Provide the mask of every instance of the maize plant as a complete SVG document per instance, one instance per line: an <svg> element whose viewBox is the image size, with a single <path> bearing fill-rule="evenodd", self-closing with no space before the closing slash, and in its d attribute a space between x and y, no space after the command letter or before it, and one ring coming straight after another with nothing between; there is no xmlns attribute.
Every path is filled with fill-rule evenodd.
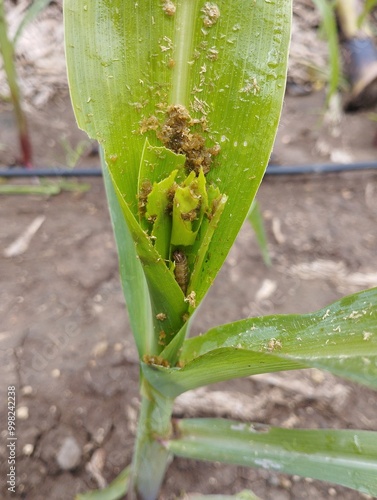
<svg viewBox="0 0 377 500"><path fill-rule="evenodd" d="M26 11L19 25L13 38L9 37L5 13L4 0L0 0L0 54L2 57L2 64L10 91L10 98L13 104L18 131L20 147L22 156L21 162L24 167L32 167L32 151L26 116L23 109L21 95L17 77L17 71L15 61L15 50L17 41L25 27L30 22L46 7L50 0L35 0Z"/></svg>
<svg viewBox="0 0 377 500"><path fill-rule="evenodd" d="M291 16L290 1L258 0L131 0L64 0L66 51L71 96L78 125L101 144L105 184L119 256L121 280L140 361L141 408L132 464L104 491L82 495L78 498L121 498L128 492L129 498L156 499L168 465L175 455L264 468L331 481L371 494L377 494L377 432L350 430L299 430L260 426L219 419L172 419L174 399L185 391L216 382L268 372L316 367L375 388L377 384L377 289L366 291L343 299L314 314L258 317L218 326L200 336L189 339L190 328L198 308L221 267L247 215L261 181L273 144L284 97Z"/></svg>

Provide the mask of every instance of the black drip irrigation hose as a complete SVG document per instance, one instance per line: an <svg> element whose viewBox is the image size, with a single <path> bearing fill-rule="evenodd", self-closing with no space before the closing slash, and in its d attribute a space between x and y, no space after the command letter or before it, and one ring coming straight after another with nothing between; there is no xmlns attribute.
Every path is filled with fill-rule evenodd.
<svg viewBox="0 0 377 500"><path fill-rule="evenodd" d="M314 174L340 172L351 171L370 170L377 169L377 161L371 162L360 162L345 164L338 163L330 164L318 164L296 165L286 165L282 166L276 165L269 165L266 170L266 175L286 175L309 174Z"/></svg>
<svg viewBox="0 0 377 500"><path fill-rule="evenodd" d="M356 162L358 163L340 164L322 164L290 165L283 166L275 165L269 165L266 170L266 175L289 175L308 174L317 173L315 174L350 171L369 170L377 169L377 162ZM70 169L64 168L34 168L12 167L0 169L0 177L7 178L36 177L102 177L102 171L99 167L81 168Z"/></svg>

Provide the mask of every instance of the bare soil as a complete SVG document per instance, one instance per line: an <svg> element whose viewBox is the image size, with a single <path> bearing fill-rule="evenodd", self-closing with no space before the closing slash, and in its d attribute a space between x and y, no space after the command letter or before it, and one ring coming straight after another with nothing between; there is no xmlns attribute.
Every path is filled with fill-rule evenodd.
<svg viewBox="0 0 377 500"><path fill-rule="evenodd" d="M90 179L91 188L87 193L65 192L52 197L30 196L3 196L0 227L1 255L0 309L2 318L0 336L1 428L5 429L5 396L8 385L15 385L17 392L17 495L8 494L4 479L7 472L5 438L0 442L1 499L70 500L77 493L110 481L130 462L139 406L137 358L119 282L117 257L101 179ZM264 215L273 267L265 268L252 230L246 223L197 317L193 333L205 332L211 326L253 315L313 311L347 294L376 284L377 212L377 171L320 175L266 177L258 196ZM256 377L224 383L184 395L177 401L176 416L221 416L288 427L376 429L377 402L373 392L315 370ZM307 97L287 97L275 152L281 164L317 162L342 159L371 160L377 155L373 144L376 128L365 113L344 117L341 123L330 128L323 124L324 95L313 94ZM304 478L284 476L271 471L176 459L169 468L161 499L181 498L186 492L233 493L249 488L266 500L330 499L354 500L368 497L348 489ZM30 117L36 166L65 165L68 157L67 142L73 147L85 138L75 125L67 96L62 96L43 111ZM16 160L17 146L11 111L5 110L0 116L0 163L9 164ZM3 251L41 214L46 219L23 254L12 258L4 258ZM80 165L99 165L98 157L82 157Z"/></svg>

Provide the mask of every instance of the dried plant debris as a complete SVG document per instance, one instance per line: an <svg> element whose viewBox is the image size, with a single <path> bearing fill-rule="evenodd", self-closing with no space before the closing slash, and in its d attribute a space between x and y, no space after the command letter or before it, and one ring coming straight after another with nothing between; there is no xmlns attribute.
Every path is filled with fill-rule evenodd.
<svg viewBox="0 0 377 500"><path fill-rule="evenodd" d="M204 126L200 120L192 119L187 109L182 105L172 105L167 108L165 122L161 125L155 116L148 117L141 122L140 127L140 132L144 133L150 130L156 131L156 135L167 148L179 154L184 154L186 158L185 166L188 172L194 171L198 174L202 167L204 174L208 173L214 157L218 155L220 151L220 147L217 143L209 148L205 145L205 137L200 133L193 131L194 127L198 125Z"/></svg>
<svg viewBox="0 0 377 500"><path fill-rule="evenodd" d="M4 258L9 258L16 257L23 254L27 251L32 240L34 236L42 225L46 218L44 215L42 215L35 218L19 236L18 236L16 240L11 243L8 247L4 249L3 254Z"/></svg>
<svg viewBox="0 0 377 500"><path fill-rule="evenodd" d="M170 363L162 357L161 356L145 354L142 359L145 364L152 365L162 366L166 368L170 367Z"/></svg>

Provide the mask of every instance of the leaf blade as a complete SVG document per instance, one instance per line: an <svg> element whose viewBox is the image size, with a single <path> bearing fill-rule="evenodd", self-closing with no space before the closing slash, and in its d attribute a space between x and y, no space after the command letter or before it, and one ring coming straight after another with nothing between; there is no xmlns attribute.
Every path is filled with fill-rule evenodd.
<svg viewBox="0 0 377 500"><path fill-rule="evenodd" d="M176 455L203 460L213 460L247 466L260 467L282 473L295 474L331 482L352 488L371 495L377 495L377 432L353 430L325 430L285 429L259 425L255 426L239 422L220 419L184 419L176 422L177 439L172 439L166 443L167 448Z"/></svg>
<svg viewBox="0 0 377 500"><path fill-rule="evenodd" d="M106 488L99 490L89 491L85 493L78 494L75 498L75 500L118 500L122 499L127 492L129 487L130 479L130 468L128 465Z"/></svg>
<svg viewBox="0 0 377 500"><path fill-rule="evenodd" d="M170 395L177 395L187 390L211 383L254 374L313 367L322 369L377 389L377 288L346 297L315 313L303 315L281 315L248 319L214 328L201 336L186 340L183 344L180 360L185 366L181 369L160 369L156 367L144 367L145 374L152 384L157 384L161 391L168 391Z"/></svg>
<svg viewBox="0 0 377 500"><path fill-rule="evenodd" d="M153 332L152 312L149 293L146 281L142 267L136 253L134 243L127 225L124 219L122 211L112 183L108 169L101 150L101 158L105 188L108 200L109 210L118 252L120 276L123 291L133 332L140 357L144 353L149 351L153 352L155 348L155 339Z"/></svg>

